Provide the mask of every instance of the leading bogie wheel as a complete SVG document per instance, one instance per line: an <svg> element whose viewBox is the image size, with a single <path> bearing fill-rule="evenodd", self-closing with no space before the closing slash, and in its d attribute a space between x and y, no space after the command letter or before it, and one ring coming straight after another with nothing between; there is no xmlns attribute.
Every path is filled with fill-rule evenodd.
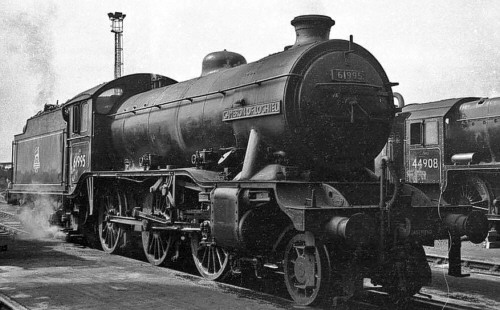
<svg viewBox="0 0 500 310"><path fill-rule="evenodd" d="M317 244L316 246L306 246L306 238L305 234L296 234L289 242L285 250L284 259L284 278L287 289L291 297L297 304L304 305L308 305L320 303L326 300L327 296L327 292L330 286L331 268L327 253L325 247Z"/></svg>
<svg viewBox="0 0 500 310"><path fill-rule="evenodd" d="M110 216L118 215L122 214L123 207L123 202L118 191L110 191L99 196L98 215L98 228L100 241L103 251L110 254L117 253L120 249L123 242L123 237L124 233L122 228L116 223L110 222Z"/></svg>
<svg viewBox="0 0 500 310"><path fill-rule="evenodd" d="M157 266L164 265L168 263L167 261L169 257L172 250L173 242L173 237L171 233L161 231L154 230L142 231L142 242L145 255L148 260L152 265Z"/></svg>
<svg viewBox="0 0 500 310"><path fill-rule="evenodd" d="M212 280L222 280L228 273L230 268L228 251L221 247L211 244L200 244L200 237L198 234L194 234L191 238L191 249L194 262L197 269L203 277Z"/></svg>

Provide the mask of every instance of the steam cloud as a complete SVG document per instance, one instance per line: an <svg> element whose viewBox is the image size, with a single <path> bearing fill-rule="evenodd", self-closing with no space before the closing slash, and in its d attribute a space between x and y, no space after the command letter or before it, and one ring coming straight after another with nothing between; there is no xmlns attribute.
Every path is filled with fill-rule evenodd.
<svg viewBox="0 0 500 310"><path fill-rule="evenodd" d="M21 56L26 63L28 70L37 77L36 97L32 101L37 107L49 101L53 96L54 91L55 75L53 67L53 55L54 47L50 24L54 14L54 9L52 8L45 14L40 14L32 15L22 12L16 15L6 18L4 22L6 29L10 29L10 35L16 37L16 40L10 40L7 44L7 57L17 57Z"/></svg>
<svg viewBox="0 0 500 310"><path fill-rule="evenodd" d="M24 229L30 234L28 238L42 239L43 238L64 238L65 234L56 226L50 224L51 219L58 207L58 202L47 198L42 198L37 200L34 204L23 207L18 217L22 224Z"/></svg>
<svg viewBox="0 0 500 310"><path fill-rule="evenodd" d="M0 52L0 81L0 106L2 110L0 117L0 162L11 160L11 144L14 134L21 133L26 120L30 117L46 103L53 103L56 74L53 66L54 56L54 42L52 32L52 23L56 11L53 5L36 8L36 12L31 13L7 11L0 9Z"/></svg>
<svg viewBox="0 0 500 310"><path fill-rule="evenodd" d="M21 8L17 11L0 7L0 59L0 107L2 111L0 115L0 162L11 161L11 145L15 134L21 133L27 119L43 108L45 103L55 103L53 99L56 79L54 64L54 40L52 32L52 23L55 18L56 9L53 4L39 3L28 3L29 10ZM19 215L23 228L31 234L30 238L61 237L65 235L58 228L49 224L50 218L58 204L54 201L44 199L36 202L34 207L24 207Z"/></svg>

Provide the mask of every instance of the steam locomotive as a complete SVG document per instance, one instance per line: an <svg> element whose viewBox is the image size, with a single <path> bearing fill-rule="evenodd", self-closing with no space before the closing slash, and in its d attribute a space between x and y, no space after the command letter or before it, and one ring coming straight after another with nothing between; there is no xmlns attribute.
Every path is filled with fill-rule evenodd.
<svg viewBox="0 0 500 310"><path fill-rule="evenodd" d="M487 98L465 97L405 106L395 119L394 129L382 154L393 159L399 175L405 178L406 183L415 186L424 192L429 199L428 204L472 205L476 210L480 210L488 215L491 229L488 244L500 246L498 236L500 199L500 184L499 180L500 167L496 161L500 156L500 146L497 142L500 138L500 98ZM405 101L397 93L396 99Z"/></svg>
<svg viewBox="0 0 500 310"><path fill-rule="evenodd" d="M47 195L57 200L59 217L68 234L94 240L108 253L117 253L134 244L133 239L140 235L144 253L153 266L189 259L181 249L189 247L193 261L202 276L212 280L222 279L229 274L255 274L282 273L288 292L297 304L307 305L327 300L344 301L360 291L365 277L387 290L396 300L412 296L432 279L422 246L448 236L467 236L476 243L484 240L487 229L484 216L467 206L438 209L418 206L419 189L399 183L398 178L391 184L385 175L379 178L366 168L383 148L390 133L396 111L391 83L378 61L363 47L350 40L328 39L333 19L319 15L303 15L291 20L297 35L295 44L249 64L242 55L227 51L211 53L203 59L201 76L184 82L153 74L132 74L89 89L60 106L51 107L29 119L23 133L15 136L13 145L14 169L12 194L22 195L25 202Z"/></svg>

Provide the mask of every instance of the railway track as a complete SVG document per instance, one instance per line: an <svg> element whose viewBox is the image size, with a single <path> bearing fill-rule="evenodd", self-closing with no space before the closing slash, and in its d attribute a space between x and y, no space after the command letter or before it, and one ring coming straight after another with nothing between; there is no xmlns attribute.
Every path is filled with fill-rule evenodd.
<svg viewBox="0 0 500 310"><path fill-rule="evenodd" d="M467 310L476 309L469 306L461 305L449 302L445 302L433 299L431 296L422 295L418 295L398 304L390 301L388 295L384 292L375 289L367 289L362 296L356 297L352 300L349 303L350 308L357 309L392 309L397 310L401 309L412 310L436 310L440 309L453 310Z"/></svg>
<svg viewBox="0 0 500 310"><path fill-rule="evenodd" d="M495 273L500 273L500 262L496 263L487 262L469 259L462 258L462 266L471 269L483 271ZM427 255L427 260L428 262L437 266L442 266L450 263L448 257L440 255Z"/></svg>
<svg viewBox="0 0 500 310"><path fill-rule="evenodd" d="M20 221L15 214L10 213L5 211L0 211L0 235L26 235L29 233L28 232L24 230L22 225Z"/></svg>

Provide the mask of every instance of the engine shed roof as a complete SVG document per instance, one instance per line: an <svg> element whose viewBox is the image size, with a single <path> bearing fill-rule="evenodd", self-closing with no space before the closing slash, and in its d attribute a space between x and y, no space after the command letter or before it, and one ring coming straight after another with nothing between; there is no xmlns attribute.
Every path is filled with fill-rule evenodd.
<svg viewBox="0 0 500 310"><path fill-rule="evenodd" d="M414 103L403 107L402 112L405 113L410 113L408 119L420 119L436 117L444 117L455 105L470 101L481 99L476 97L464 97L460 98L447 99L438 101L423 103Z"/></svg>

